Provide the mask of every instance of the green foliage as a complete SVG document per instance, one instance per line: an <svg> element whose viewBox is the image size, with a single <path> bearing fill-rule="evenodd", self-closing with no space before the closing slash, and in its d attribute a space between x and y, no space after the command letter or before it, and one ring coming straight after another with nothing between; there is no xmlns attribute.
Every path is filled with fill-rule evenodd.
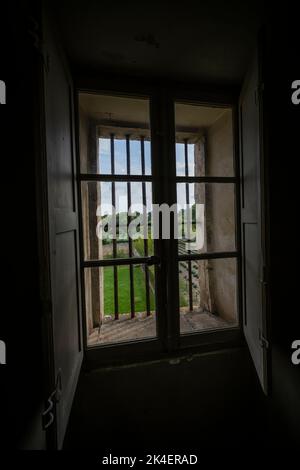
<svg viewBox="0 0 300 470"><path fill-rule="evenodd" d="M139 238L133 241L133 243L134 247L140 256L144 256L144 240L143 238ZM151 234L149 231L148 236L147 242L148 244L148 255L151 256L154 254L154 245L152 237L151 239Z"/></svg>

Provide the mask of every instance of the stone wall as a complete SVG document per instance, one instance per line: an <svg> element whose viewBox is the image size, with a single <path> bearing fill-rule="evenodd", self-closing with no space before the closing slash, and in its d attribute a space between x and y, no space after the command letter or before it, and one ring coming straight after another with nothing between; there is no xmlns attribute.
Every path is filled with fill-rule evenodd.
<svg viewBox="0 0 300 470"><path fill-rule="evenodd" d="M235 250L234 186L230 184L195 184L195 203L205 203L205 224L204 228L205 234L204 246L202 252L225 251ZM236 261L232 259L218 259L214 260L198 261L200 297L200 308L220 316L226 320L231 321L236 320ZM222 116L207 130L206 135L195 144L195 176L233 176L233 141L232 114L231 110L224 110Z"/></svg>
<svg viewBox="0 0 300 470"><path fill-rule="evenodd" d="M235 249L235 211L234 186L228 183L223 184L206 184L206 204L207 246L208 251L230 251ZM212 312L229 321L234 321L236 317L236 263L235 259L216 259L208 261L210 296L210 306ZM213 176L233 176L233 143L232 110L225 110L221 117L209 128L207 133L206 154L206 175Z"/></svg>
<svg viewBox="0 0 300 470"><path fill-rule="evenodd" d="M210 287L208 265L207 259L202 261L198 262L197 261L199 274L199 306L201 310L207 311L211 311L211 304ZM195 176L206 176L206 139L204 135L197 140L194 147L195 157ZM195 202L198 204L204 204L205 209L204 222L204 243L202 252L207 252L207 230L206 207L206 189L204 184L195 184Z"/></svg>
<svg viewBox="0 0 300 470"><path fill-rule="evenodd" d="M95 259L102 258L102 244L98 239L96 235L96 229L98 220L96 214L97 207L100 203L100 195L99 184L96 182L91 182L87 184L85 183L81 187L82 199L83 229L83 240L85 257L88 259ZM104 314L103 287L103 268L85 269L85 292L86 314L87 330L89 334L93 328L98 327ZM80 171L83 173L91 173L97 171L98 159L98 150L97 131L95 123L89 119L82 108L80 108L80 163L81 167Z"/></svg>

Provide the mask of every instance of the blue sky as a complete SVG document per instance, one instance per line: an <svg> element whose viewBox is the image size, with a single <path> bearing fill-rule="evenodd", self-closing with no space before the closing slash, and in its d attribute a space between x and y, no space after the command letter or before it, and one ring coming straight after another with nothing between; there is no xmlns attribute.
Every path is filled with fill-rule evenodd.
<svg viewBox="0 0 300 470"><path fill-rule="evenodd" d="M115 161L115 174L127 174L126 153L126 141L122 139L114 139ZM111 174L111 164L110 143L110 139L104 138L99 138L99 153L100 173L105 174ZM130 140L131 170L131 175L142 175L141 166L141 160L140 141L136 140ZM145 152L145 174L150 176L151 172L150 142L146 140L144 144Z"/></svg>
<svg viewBox="0 0 300 470"><path fill-rule="evenodd" d="M184 144L182 143L176 143L176 175L179 176L185 176L185 163ZM194 176L194 144L188 144L188 176Z"/></svg>
<svg viewBox="0 0 300 470"><path fill-rule="evenodd" d="M111 174L110 138L99 138L99 166L101 174ZM115 159L115 174L127 174L126 153L126 140L114 139ZM131 169L130 174L135 175L141 175L141 158L140 141L131 139L130 143ZM116 196L117 212L127 212L127 182L118 182L115 184ZM176 170L177 176L185 176L184 144L176 143ZM132 204L142 204L142 184L139 182L131 182L131 194ZM111 183L107 182L101 182L101 204L111 204ZM145 141L145 175L151 175L151 145L149 141ZM189 176L194 176L194 144L188 144L188 170ZM185 183L177 185L177 196L179 204L186 204L185 187ZM146 188L147 211L151 210L152 193L151 188L151 183L147 182ZM194 204L194 184L190 184L190 203Z"/></svg>

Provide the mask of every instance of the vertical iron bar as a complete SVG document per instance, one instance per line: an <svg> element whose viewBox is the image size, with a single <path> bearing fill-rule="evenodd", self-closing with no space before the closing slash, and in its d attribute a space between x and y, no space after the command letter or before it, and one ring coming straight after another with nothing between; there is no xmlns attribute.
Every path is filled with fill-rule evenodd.
<svg viewBox="0 0 300 470"><path fill-rule="evenodd" d="M118 267L114 266L114 297L115 317L115 321L119 318L118 295ZM111 172L113 176L115 173L115 163L114 140L114 134L111 134L110 138L111 150ZM117 230L115 225L115 230L113 236L113 258L117 258L117 244L116 240ZM115 210L116 206L115 181L112 181L112 202L113 210ZM116 225L116 219L115 222Z"/></svg>
<svg viewBox="0 0 300 470"><path fill-rule="evenodd" d="M147 257L149 253L148 246L148 221L146 207L146 184L144 180L142 183L142 195L143 207L144 229L144 256ZM144 265L145 273L145 278L146 300L146 306L147 316L151 315L150 314L150 300L149 277L149 269L148 265ZM141 160L142 176L146 175L145 174L145 153L144 142L144 138L142 135L141 140ZM145 229L147 231L145 234Z"/></svg>
<svg viewBox="0 0 300 470"><path fill-rule="evenodd" d="M134 269L133 265L129 265L130 283L130 292L131 314L131 318L135 318L135 314L134 291L134 273L133 269ZM127 173L129 176L131 172L130 159L130 136L126 134L126 151L127 169ZM128 180L127 185L127 205L128 209L127 220L127 232L131 219L129 214L129 210L131 206L131 184ZM133 255L132 240L128 232L128 241L129 255L130 259Z"/></svg>
<svg viewBox="0 0 300 470"><path fill-rule="evenodd" d="M192 281L192 265L190 259L188 262L188 267L189 289L189 305L190 311L193 311L193 302ZM190 238L190 213L189 209L190 200L189 187L189 183L186 183L186 200L187 220L188 238ZM187 177L189 176L188 167L188 139L185 139L184 142L185 164L185 176ZM188 250L188 253L190 253L190 250Z"/></svg>

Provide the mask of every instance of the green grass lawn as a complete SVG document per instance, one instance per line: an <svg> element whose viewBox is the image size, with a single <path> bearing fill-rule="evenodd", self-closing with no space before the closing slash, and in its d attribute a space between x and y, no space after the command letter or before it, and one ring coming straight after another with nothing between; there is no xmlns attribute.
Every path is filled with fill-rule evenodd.
<svg viewBox="0 0 300 470"><path fill-rule="evenodd" d="M119 313L131 313L130 296L130 284L129 265L118 266L118 289ZM146 300L145 275L142 267L138 265L133 265L134 279L134 286L135 308L135 312L142 312L146 311ZM104 279L104 314L109 315L114 314L114 284L113 267L103 267ZM186 280L179 276L180 300L180 307L187 306L188 290L188 286ZM144 243L142 239L134 240L134 245L140 256L144 256ZM126 249L127 244L124 244L125 250L120 243L118 246L118 257L123 258L128 256ZM155 302L153 293L150 288L150 310L155 310ZM149 267L149 274L152 285L154 285L154 266ZM149 255L153 255L153 241L150 236L148 241ZM104 259L112 258L112 253L104 255Z"/></svg>
<svg viewBox="0 0 300 470"><path fill-rule="evenodd" d="M127 313L131 312L130 297L130 283L129 266L118 266L118 289L119 309L119 313ZM134 287L135 309L136 312L142 312L146 311L146 302L145 275L142 266L136 265L133 267L134 277ZM105 315L109 315L114 314L114 286L113 267L104 267L104 309ZM180 276L180 306L182 307L187 306L187 284ZM153 293L150 288L150 310L155 310L155 302Z"/></svg>
<svg viewBox="0 0 300 470"><path fill-rule="evenodd" d="M131 312L130 297L130 282L129 265L125 266L118 266L118 289L119 309L119 313L127 313ZM133 266L134 278L134 287L135 309L136 312L141 312L146 311L146 299L145 276L141 266L137 265ZM105 315L114 314L114 282L113 267L104 267L104 311ZM155 308L154 296L150 288L150 310L154 310Z"/></svg>

